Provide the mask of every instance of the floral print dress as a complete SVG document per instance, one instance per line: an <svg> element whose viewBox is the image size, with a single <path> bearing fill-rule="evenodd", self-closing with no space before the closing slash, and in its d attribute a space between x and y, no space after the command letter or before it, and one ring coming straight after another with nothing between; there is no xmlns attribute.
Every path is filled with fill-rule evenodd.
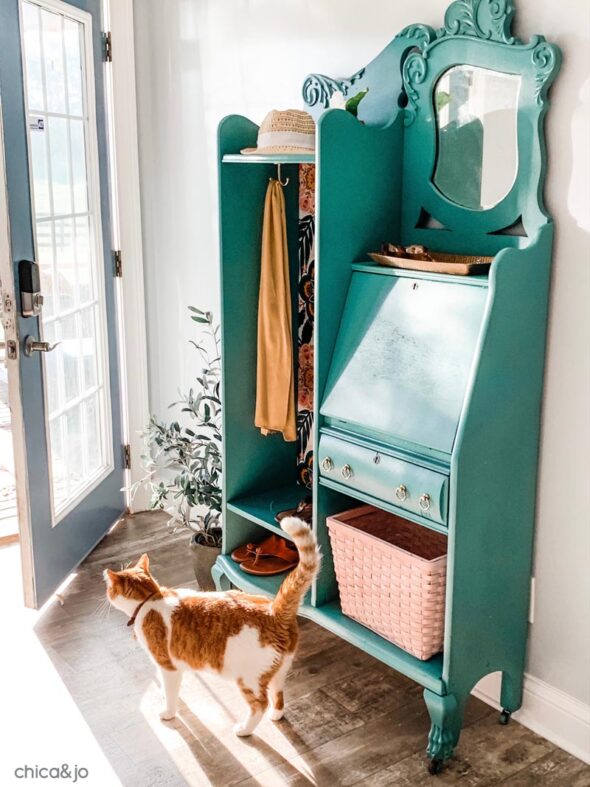
<svg viewBox="0 0 590 787"><path fill-rule="evenodd" d="M297 419L298 481L303 486L311 489L313 469L313 407L314 363L314 276L315 268L314 249L315 227L315 164L299 164L299 234L298 257L299 272L298 283L298 388Z"/></svg>

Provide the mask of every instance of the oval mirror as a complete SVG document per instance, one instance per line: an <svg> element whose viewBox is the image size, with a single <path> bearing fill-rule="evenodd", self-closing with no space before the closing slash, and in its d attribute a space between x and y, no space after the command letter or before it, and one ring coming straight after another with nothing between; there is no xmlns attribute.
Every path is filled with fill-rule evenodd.
<svg viewBox="0 0 590 787"><path fill-rule="evenodd" d="M456 204L473 209L488 209L499 203L509 192L516 179L518 164L517 116L521 76L460 64L449 69L439 79L434 90L434 99L437 127L437 156L433 181L441 193Z"/></svg>

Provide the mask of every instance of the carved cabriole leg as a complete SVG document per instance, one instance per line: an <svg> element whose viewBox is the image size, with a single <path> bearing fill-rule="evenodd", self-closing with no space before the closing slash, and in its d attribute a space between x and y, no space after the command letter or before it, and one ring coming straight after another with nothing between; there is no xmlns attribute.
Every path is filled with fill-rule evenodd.
<svg viewBox="0 0 590 787"><path fill-rule="evenodd" d="M462 725L465 700L452 695L440 696L425 688L424 698L431 720L431 727L428 739L427 753L433 764L451 757L455 746L458 741Z"/></svg>
<svg viewBox="0 0 590 787"><path fill-rule="evenodd" d="M231 584L229 580L221 568L215 563L211 570L212 577L217 591L225 591L231 589Z"/></svg>

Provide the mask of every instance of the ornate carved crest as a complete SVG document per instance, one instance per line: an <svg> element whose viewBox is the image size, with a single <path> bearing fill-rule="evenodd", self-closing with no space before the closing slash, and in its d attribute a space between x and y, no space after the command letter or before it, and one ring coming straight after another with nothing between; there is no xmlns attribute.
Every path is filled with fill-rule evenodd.
<svg viewBox="0 0 590 787"><path fill-rule="evenodd" d="M509 44L513 44L516 40L511 34L511 26L515 11L512 0L454 0L446 11L444 19L444 27L439 31L438 36L450 35L454 36L463 35Z"/></svg>
<svg viewBox="0 0 590 787"><path fill-rule="evenodd" d="M404 120L405 125L411 125L420 109L418 86L426 80L429 67L429 55L434 48L442 42L467 36L494 43L506 48L506 51L530 51L535 83L535 99L537 104L542 104L545 97L548 83L558 64L559 55L555 46L548 44L542 36L535 36L526 44L511 34L511 26L515 11L513 0L454 0L446 11L444 25L436 34L436 39L421 51L411 53L404 63L403 72L404 86L408 99Z"/></svg>

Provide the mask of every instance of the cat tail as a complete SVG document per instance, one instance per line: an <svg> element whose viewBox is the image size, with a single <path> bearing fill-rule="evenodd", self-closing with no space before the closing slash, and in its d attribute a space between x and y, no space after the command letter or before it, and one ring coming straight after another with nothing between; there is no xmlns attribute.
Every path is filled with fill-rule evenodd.
<svg viewBox="0 0 590 787"><path fill-rule="evenodd" d="M273 614L285 617L294 617L297 613L300 602L320 569L321 556L314 533L304 521L296 517L286 517L281 522L282 529L292 538L299 552L299 564L290 572L281 585L272 605Z"/></svg>

